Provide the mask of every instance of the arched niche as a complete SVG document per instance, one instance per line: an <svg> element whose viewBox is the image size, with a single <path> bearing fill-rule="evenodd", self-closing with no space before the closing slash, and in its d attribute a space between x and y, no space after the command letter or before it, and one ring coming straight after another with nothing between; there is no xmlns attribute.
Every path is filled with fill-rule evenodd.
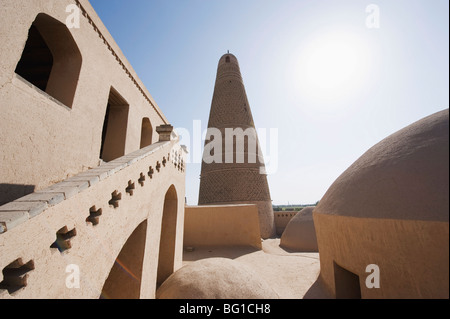
<svg viewBox="0 0 450 319"><path fill-rule="evenodd" d="M72 108L73 102L78 81L82 63L82 57L79 49L70 31L65 24L44 13L39 13L29 29L28 37L26 42L20 59L14 72L38 88L68 107Z"/></svg>

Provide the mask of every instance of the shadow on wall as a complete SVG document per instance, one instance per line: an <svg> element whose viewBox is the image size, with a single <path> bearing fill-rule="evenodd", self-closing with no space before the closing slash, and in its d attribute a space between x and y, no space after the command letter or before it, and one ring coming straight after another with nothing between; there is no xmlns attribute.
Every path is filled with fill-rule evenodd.
<svg viewBox="0 0 450 319"><path fill-rule="evenodd" d="M35 185L12 184L0 183L0 206L20 198L29 194L33 193L35 189Z"/></svg>
<svg viewBox="0 0 450 319"><path fill-rule="evenodd" d="M317 279L304 295L303 299L333 299L330 293L326 289L320 276Z"/></svg>

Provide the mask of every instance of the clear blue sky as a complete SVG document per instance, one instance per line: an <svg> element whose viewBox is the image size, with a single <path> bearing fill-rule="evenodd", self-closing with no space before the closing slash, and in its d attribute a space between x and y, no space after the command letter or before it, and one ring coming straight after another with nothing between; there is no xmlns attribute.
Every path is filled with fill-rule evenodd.
<svg viewBox="0 0 450 319"><path fill-rule="evenodd" d="M218 60L228 50L238 58L255 124L259 128L278 128L278 169L267 177L274 204L313 203L320 199L335 179L370 147L394 132L430 114L449 107L449 0L443 0L303 0L235 0L227 1L209 0L91 0L91 3L143 82L173 126L193 130L193 120L201 120L202 128L206 129L213 92ZM200 172L200 164L192 163L187 165L186 192L188 204L197 204ZM374 11L365 12L368 4L375 4L379 10L378 28L368 28L366 21L376 17ZM191 135L190 145L196 143Z"/></svg>

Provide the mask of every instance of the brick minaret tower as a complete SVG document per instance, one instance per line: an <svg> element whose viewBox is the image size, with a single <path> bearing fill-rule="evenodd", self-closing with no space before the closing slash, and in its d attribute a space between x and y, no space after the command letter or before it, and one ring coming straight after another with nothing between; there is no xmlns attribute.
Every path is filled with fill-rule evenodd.
<svg viewBox="0 0 450 319"><path fill-rule="evenodd" d="M238 62L234 55L227 53L221 57L219 61L209 120L208 128L219 134L206 141L202 164L199 197L199 205L228 204L257 204L259 213L260 229L262 238L268 238L275 235L274 217L268 184L263 161L249 104L247 98ZM249 134L243 139L239 137L239 132ZM212 150L207 145L213 142L217 147ZM221 146L219 141L214 138L221 138ZM209 156L209 160L205 161L205 156ZM236 133L235 138L230 132ZM215 159L211 161L213 154Z"/></svg>

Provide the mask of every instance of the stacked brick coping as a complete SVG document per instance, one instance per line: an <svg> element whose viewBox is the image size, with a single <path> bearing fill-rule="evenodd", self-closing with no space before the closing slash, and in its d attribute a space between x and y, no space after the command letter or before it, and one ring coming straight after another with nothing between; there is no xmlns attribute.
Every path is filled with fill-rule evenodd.
<svg viewBox="0 0 450 319"><path fill-rule="evenodd" d="M134 152L69 178L61 182L55 184L47 188L33 193L1 206L0 207L0 235L32 218L37 216L43 212L48 208L56 205L66 200L115 174L117 172L161 150L170 144L170 140L156 143ZM151 175L157 172L161 169L161 163L164 168L169 160L179 171L184 172L184 162L181 157L180 153L183 148L181 147L177 154L171 154L167 153L167 156L163 156L160 161L156 162L154 168L150 166L149 171L142 174L138 182L145 177L143 174ZM126 191L132 191L132 184L127 185ZM107 205L112 205L110 201Z"/></svg>

